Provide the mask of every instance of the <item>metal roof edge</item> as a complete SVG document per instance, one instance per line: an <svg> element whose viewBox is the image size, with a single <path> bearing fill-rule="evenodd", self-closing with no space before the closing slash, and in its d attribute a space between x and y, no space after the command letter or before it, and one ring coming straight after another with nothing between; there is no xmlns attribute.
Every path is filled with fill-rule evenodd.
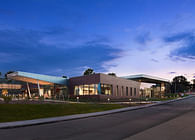
<svg viewBox="0 0 195 140"><path fill-rule="evenodd" d="M145 74L139 74L137 75L132 75L126 76L122 76L122 78L124 78L129 79L127 78L131 79L140 78L145 78L157 80L166 82L170 82L170 80L162 78L155 76L153 76Z"/></svg>

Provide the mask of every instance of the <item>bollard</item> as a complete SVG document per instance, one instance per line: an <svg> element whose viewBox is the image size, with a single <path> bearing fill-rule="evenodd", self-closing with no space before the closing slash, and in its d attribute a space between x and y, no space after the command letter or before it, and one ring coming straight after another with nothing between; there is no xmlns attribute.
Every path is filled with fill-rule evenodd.
<svg viewBox="0 0 195 140"><path fill-rule="evenodd" d="M77 102L79 102L79 97L77 95L76 100L77 98Z"/></svg>

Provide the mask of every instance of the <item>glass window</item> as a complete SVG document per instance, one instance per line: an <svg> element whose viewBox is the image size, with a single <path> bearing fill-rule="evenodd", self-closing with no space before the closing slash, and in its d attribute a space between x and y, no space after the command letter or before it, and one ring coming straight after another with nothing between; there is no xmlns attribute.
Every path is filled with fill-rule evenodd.
<svg viewBox="0 0 195 140"><path fill-rule="evenodd" d="M91 84L89 85L81 85L75 86L74 91L74 95L97 95L98 93L98 89L97 91L98 85L96 84Z"/></svg>
<svg viewBox="0 0 195 140"><path fill-rule="evenodd" d="M111 85L111 95L113 95L113 85Z"/></svg>
<svg viewBox="0 0 195 140"><path fill-rule="evenodd" d="M83 93L84 89L83 91L83 85L78 85L80 86L75 86L74 94L77 95L84 95L84 91Z"/></svg>
<svg viewBox="0 0 195 140"><path fill-rule="evenodd" d="M136 88L134 88L134 96L136 96Z"/></svg>
<svg viewBox="0 0 195 140"><path fill-rule="evenodd" d="M101 84L101 94L110 95L112 94L112 85L106 84Z"/></svg>
<svg viewBox="0 0 195 140"><path fill-rule="evenodd" d="M116 89L117 87L116 92L116 96L118 96L118 91L119 93L118 88L118 84L117 86Z"/></svg>
<svg viewBox="0 0 195 140"><path fill-rule="evenodd" d="M79 86L75 86L75 90L74 91L75 95L79 95Z"/></svg>
<svg viewBox="0 0 195 140"><path fill-rule="evenodd" d="M128 96L128 87L126 87L126 96Z"/></svg>
<svg viewBox="0 0 195 140"><path fill-rule="evenodd" d="M122 85L121 92L121 96L125 95L124 94L124 89Z"/></svg>
<svg viewBox="0 0 195 140"><path fill-rule="evenodd" d="M89 85L89 95L97 95L98 93L97 88L98 88L97 84L93 84Z"/></svg>
<svg viewBox="0 0 195 140"><path fill-rule="evenodd" d="M89 86L87 85L83 85L83 95L89 95Z"/></svg>
<svg viewBox="0 0 195 140"><path fill-rule="evenodd" d="M130 89L130 96L132 96L132 86Z"/></svg>

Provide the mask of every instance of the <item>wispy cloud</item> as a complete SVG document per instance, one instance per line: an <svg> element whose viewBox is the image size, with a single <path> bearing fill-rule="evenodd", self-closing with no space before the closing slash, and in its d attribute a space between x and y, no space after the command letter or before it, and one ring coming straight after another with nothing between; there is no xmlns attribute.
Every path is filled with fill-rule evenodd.
<svg viewBox="0 0 195 140"><path fill-rule="evenodd" d="M140 45L141 43L140 42L138 48L137 45L138 41L134 43L134 49L128 49L123 57L119 58L115 61L113 61L108 64L117 64L117 66L109 68L109 71L116 71L116 72L121 74L122 75L128 75L140 73L144 73L148 74L157 75L161 76L165 78L172 79L175 75L176 74L185 74L186 72L191 73L193 72L192 68L195 68L194 63L194 56L192 50L193 52L194 37L193 30L190 30L193 32L187 32L180 34L179 32L176 34L170 35L169 33L165 33L161 35L151 36L150 35L150 39L147 40L147 43ZM121 71L122 68L122 73Z"/></svg>
<svg viewBox="0 0 195 140"><path fill-rule="evenodd" d="M157 60L152 58L151 61L156 63L160 62Z"/></svg>
<svg viewBox="0 0 195 140"><path fill-rule="evenodd" d="M149 41L151 41L150 32L142 32L142 33L137 36L136 35L135 41L140 44L143 45L147 45L145 44Z"/></svg>
<svg viewBox="0 0 195 140"><path fill-rule="evenodd" d="M165 42L181 42L181 46L176 49L173 51L172 51L170 55L172 56L176 56L177 57L178 55L178 59L180 57L186 59L184 58L188 59L195 60L195 34L193 30L189 32L179 33L175 34L165 38Z"/></svg>
<svg viewBox="0 0 195 140"><path fill-rule="evenodd" d="M176 74L178 72L168 72L168 74Z"/></svg>
<svg viewBox="0 0 195 140"><path fill-rule="evenodd" d="M106 71L106 69L101 65L105 62L120 57L116 54L122 50L114 48L111 45L105 44L102 41L98 42L98 40L80 44L75 47L59 47L57 43L49 44L42 42L42 38L47 37L47 33L45 32L32 30L0 30L0 36L1 36L0 40L1 52L0 57L5 57L5 61L1 62L1 69L5 71L10 69L27 71L45 73L49 73L55 75L63 74L65 73L68 75L78 75L83 71L78 71L78 67L88 66L93 68L97 71ZM14 60L14 63L9 63L8 61ZM56 71L56 74L51 72ZM53 31L48 33L50 35ZM57 34L57 32L54 33Z"/></svg>

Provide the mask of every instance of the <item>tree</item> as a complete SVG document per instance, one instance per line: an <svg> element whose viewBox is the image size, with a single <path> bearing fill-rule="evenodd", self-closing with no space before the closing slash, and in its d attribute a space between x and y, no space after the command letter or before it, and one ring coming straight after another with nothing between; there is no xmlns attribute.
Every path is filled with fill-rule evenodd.
<svg viewBox="0 0 195 140"><path fill-rule="evenodd" d="M68 77L64 75L63 77L62 75L62 78L66 78Z"/></svg>
<svg viewBox="0 0 195 140"><path fill-rule="evenodd" d="M117 73L108 73L108 75L112 76L117 77L116 74Z"/></svg>
<svg viewBox="0 0 195 140"><path fill-rule="evenodd" d="M8 71L5 75L6 80L8 78L7 75L16 71Z"/></svg>
<svg viewBox="0 0 195 140"><path fill-rule="evenodd" d="M174 77L172 82L171 87L173 93L179 93L188 91L190 88L190 82L187 81L186 77L182 76L178 76Z"/></svg>
<svg viewBox="0 0 195 140"><path fill-rule="evenodd" d="M193 82L191 86L193 87L191 87L193 92L195 91L195 79L192 80Z"/></svg>
<svg viewBox="0 0 195 140"><path fill-rule="evenodd" d="M84 70L86 71L82 74L84 75L88 75L95 74L94 70L90 68L86 69L88 70Z"/></svg>
<svg viewBox="0 0 195 140"><path fill-rule="evenodd" d="M0 78L2 74L0 71Z"/></svg>
<svg viewBox="0 0 195 140"><path fill-rule="evenodd" d="M193 84L195 84L195 79L191 80L193 81Z"/></svg>

